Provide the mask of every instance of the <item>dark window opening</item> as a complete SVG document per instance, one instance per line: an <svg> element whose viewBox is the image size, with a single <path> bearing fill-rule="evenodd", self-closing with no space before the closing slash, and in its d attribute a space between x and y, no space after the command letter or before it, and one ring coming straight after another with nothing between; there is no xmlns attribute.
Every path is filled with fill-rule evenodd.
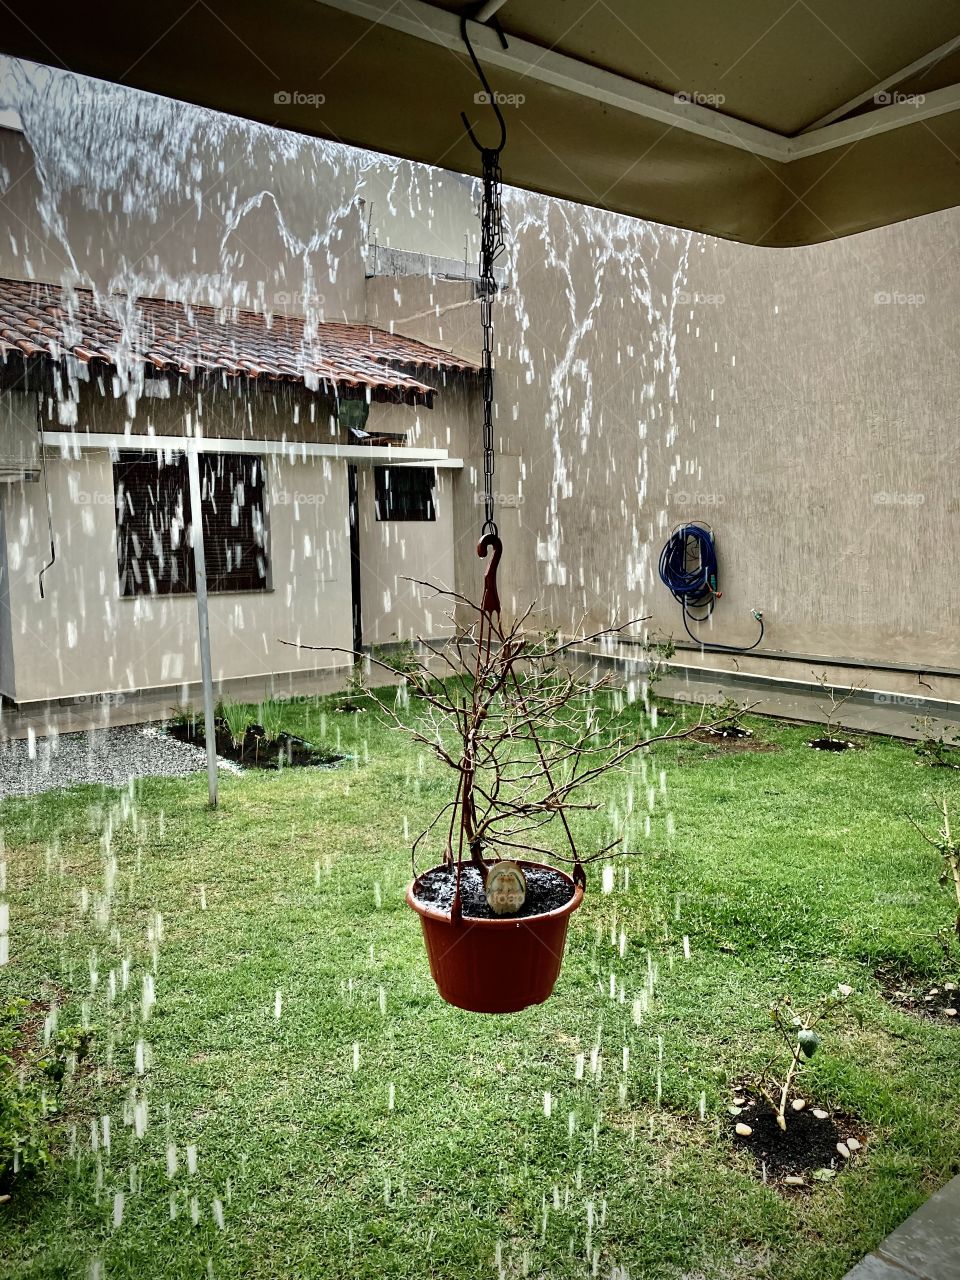
<svg viewBox="0 0 960 1280"><path fill-rule="evenodd" d="M374 468L376 517L378 521L392 520L401 521L436 521L435 491L436 485L436 473L433 468L411 466L389 467L378 466Z"/></svg>
<svg viewBox="0 0 960 1280"><path fill-rule="evenodd" d="M193 593L196 588L194 555L190 541L191 509L188 464L184 454L123 452L114 466L118 567L121 596ZM207 584L210 592L265 590L269 585L263 465L261 458L227 454L209 454L199 458Z"/></svg>

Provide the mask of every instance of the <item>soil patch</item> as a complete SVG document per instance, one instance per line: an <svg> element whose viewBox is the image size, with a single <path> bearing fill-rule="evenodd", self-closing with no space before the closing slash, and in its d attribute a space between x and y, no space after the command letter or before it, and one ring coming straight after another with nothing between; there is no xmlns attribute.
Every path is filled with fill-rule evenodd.
<svg viewBox="0 0 960 1280"><path fill-rule="evenodd" d="M781 1130L773 1111L762 1097L745 1088L735 1091L735 1098L743 1100L735 1115L730 1115L730 1129L736 1148L748 1151L753 1157L761 1174L785 1187L811 1187L822 1181L828 1181L859 1158L866 1143L864 1125L854 1117L838 1112L829 1112L810 1102L800 1111L788 1110L786 1131ZM751 1129L750 1134L737 1134L737 1124Z"/></svg>
<svg viewBox="0 0 960 1280"><path fill-rule="evenodd" d="M229 733L218 727L216 734L216 748L218 756L248 768L271 769L275 770L288 767L308 767L329 766L339 762L345 757L315 746L296 736L282 732L276 739L268 741L261 726L252 724L245 732L242 742L235 745ZM205 738L202 728L195 723L170 725L168 732L173 738L200 748L205 748Z"/></svg>
<svg viewBox="0 0 960 1280"><path fill-rule="evenodd" d="M527 889L525 901L519 912L498 916L491 909L486 899L480 873L474 865L464 865L461 878L461 904L463 916L480 919L512 919L527 918L554 910L568 903L574 895L574 886L556 870L522 863ZM445 912L449 911L453 901L455 882L455 868L443 866L428 870L416 883L415 895L418 902Z"/></svg>
<svg viewBox="0 0 960 1280"><path fill-rule="evenodd" d="M908 984L892 975L878 974L882 987L882 997L895 1006L917 1017L943 1024L960 1027L960 983L950 980L920 985Z"/></svg>
<svg viewBox="0 0 960 1280"><path fill-rule="evenodd" d="M831 752L842 752L857 748L858 744L849 740L830 737L821 737L809 742L808 746L816 750Z"/></svg>

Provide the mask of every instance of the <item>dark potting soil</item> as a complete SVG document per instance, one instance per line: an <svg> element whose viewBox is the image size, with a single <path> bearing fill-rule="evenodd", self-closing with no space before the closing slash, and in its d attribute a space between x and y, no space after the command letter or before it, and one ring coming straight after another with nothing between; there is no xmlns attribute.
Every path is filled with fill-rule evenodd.
<svg viewBox="0 0 960 1280"><path fill-rule="evenodd" d="M216 734L216 749L219 756L248 768L275 769L290 767L307 767L328 766L340 762L344 757L317 747L296 736L282 733L273 741L267 741L261 726L254 725L247 729L242 743L236 746L228 732L218 728ZM176 723L168 728L172 737L202 748L206 747L203 728L195 723Z"/></svg>
<svg viewBox="0 0 960 1280"><path fill-rule="evenodd" d="M463 916L482 919L519 919L550 912L568 903L575 893L574 887L558 872L552 868L524 867L527 890L523 907L516 913L498 916L491 909L486 899L479 871L474 865L464 864L461 878L461 903ZM426 872L417 882L416 899L423 904L449 913L453 900L455 879L455 868L439 867Z"/></svg>
<svg viewBox="0 0 960 1280"><path fill-rule="evenodd" d="M816 750L835 752L841 752L856 748L856 744L852 741L828 737L822 737L808 742L810 747Z"/></svg>
<svg viewBox="0 0 960 1280"><path fill-rule="evenodd" d="M751 1152L761 1176L765 1168L767 1179L777 1181L789 1178L804 1178L804 1186L814 1186L820 1181L828 1181L858 1158L866 1141L863 1123L835 1111L820 1119L813 1114L816 1104L808 1100L804 1109L798 1112L788 1108L786 1130L781 1130L773 1111L765 1100L747 1089L738 1090L735 1095L746 1099L738 1114L729 1116L730 1130L736 1147ZM851 1139L858 1144L845 1157L838 1149L839 1144L845 1144ZM734 1129L739 1122L752 1129L750 1136L740 1136Z"/></svg>
<svg viewBox="0 0 960 1280"><path fill-rule="evenodd" d="M960 1026L960 984L950 980L917 986L884 974L878 974L883 985L882 996L890 1003L915 1016L956 1027Z"/></svg>

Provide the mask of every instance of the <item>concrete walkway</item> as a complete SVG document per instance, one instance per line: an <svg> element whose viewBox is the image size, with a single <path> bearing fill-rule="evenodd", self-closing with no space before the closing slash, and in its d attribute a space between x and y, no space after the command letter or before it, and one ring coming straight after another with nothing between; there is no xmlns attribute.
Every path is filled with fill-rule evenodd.
<svg viewBox="0 0 960 1280"><path fill-rule="evenodd" d="M960 1280L960 1175L933 1196L848 1274L845 1280Z"/></svg>

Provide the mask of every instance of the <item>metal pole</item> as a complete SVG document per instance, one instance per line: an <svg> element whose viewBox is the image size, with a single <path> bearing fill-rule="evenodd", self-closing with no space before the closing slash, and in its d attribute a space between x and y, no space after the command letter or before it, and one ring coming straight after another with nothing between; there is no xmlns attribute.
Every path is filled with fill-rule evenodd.
<svg viewBox="0 0 960 1280"><path fill-rule="evenodd" d="M200 479L198 450L194 445L187 450L190 493L192 536L198 617L198 631L204 707L205 740L206 744L209 802L211 808L216 808L218 796L215 715L209 629L207 585L202 517L202 495Z"/></svg>

